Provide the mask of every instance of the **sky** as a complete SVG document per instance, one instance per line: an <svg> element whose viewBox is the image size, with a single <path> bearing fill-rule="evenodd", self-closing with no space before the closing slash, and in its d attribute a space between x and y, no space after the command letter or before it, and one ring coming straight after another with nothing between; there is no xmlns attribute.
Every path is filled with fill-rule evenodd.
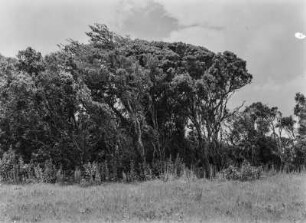
<svg viewBox="0 0 306 223"><path fill-rule="evenodd" d="M106 24L110 29L122 35L128 35L133 38L152 40L159 40L171 42L180 41L205 47L210 50L216 52L231 51L241 58L247 61L247 69L253 76L253 82L249 85L236 92L229 104L231 108L238 106L245 100L247 106L254 102L260 101L270 106L277 106L286 115L293 114L294 100L295 93L300 92L306 94L306 39L302 40L295 38L294 33L299 32L306 34L306 1L300 0L187 0L0 0L0 54L14 58L18 52L29 46L45 54L58 50L57 45L71 39L86 43L88 39L84 32L89 31L89 25L96 23Z"/></svg>

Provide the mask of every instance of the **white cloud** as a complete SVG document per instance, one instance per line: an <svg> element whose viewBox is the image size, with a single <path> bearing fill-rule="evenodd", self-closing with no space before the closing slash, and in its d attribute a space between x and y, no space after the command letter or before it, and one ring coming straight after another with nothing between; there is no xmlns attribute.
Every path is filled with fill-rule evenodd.
<svg viewBox="0 0 306 223"><path fill-rule="evenodd" d="M124 5L127 7L123 7L120 11L123 13L119 13L125 16L125 18L121 20L121 24L120 31L133 37L138 38L152 40L161 40L164 38L168 37L171 31L178 29L178 23L176 19L168 15L162 5L158 3L151 1L147 0L143 0L141 4L136 4L134 0L133 1L127 0Z"/></svg>
<svg viewBox="0 0 306 223"><path fill-rule="evenodd" d="M154 0L163 5L166 10L169 14L177 19L182 26L187 26L196 24L199 25L206 25L208 21L214 26L219 26L223 24L224 16L223 16L226 5L226 0L220 0L222 1L214 0L190 0L186 1L182 0Z"/></svg>
<svg viewBox="0 0 306 223"><path fill-rule="evenodd" d="M179 42L180 41L185 42L196 45L203 46L209 46L209 50L211 50L217 52L223 52L226 48L225 49L224 39L224 35L220 34L220 32L219 31L215 31L209 30L205 28L199 27L188 27L190 28L185 28L175 31L173 31L170 35L170 37L165 39L165 41L175 42Z"/></svg>
<svg viewBox="0 0 306 223"><path fill-rule="evenodd" d="M250 105L251 103L260 101L271 106L277 106L281 112L285 115L292 115L295 104L294 98L296 93L300 92L306 95L306 70L303 74L296 77L286 82L281 83L277 83L270 78L266 83L253 83L243 88L235 94L229 104L229 107L232 108L236 107L240 105L242 101L246 101L248 103L245 105Z"/></svg>
<svg viewBox="0 0 306 223"><path fill-rule="evenodd" d="M304 33L296 32L295 35L296 38L299 39L305 39L306 37L306 35L302 34Z"/></svg>
<svg viewBox="0 0 306 223"><path fill-rule="evenodd" d="M95 23L95 22L107 24L113 29L119 27L121 16L118 10L121 0L108 0L104 1L94 0L67 0L63 1L57 0L1 0L0 15L0 28L1 32L0 39L0 52L6 56L15 56L18 51L30 46L44 53L57 50L57 44L63 43L70 38L86 42L87 38L84 32L89 30L88 25Z"/></svg>

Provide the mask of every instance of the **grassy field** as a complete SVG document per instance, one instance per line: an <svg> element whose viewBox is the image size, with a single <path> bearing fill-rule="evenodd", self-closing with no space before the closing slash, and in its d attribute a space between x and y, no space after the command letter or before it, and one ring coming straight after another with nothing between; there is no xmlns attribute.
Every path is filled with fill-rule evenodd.
<svg viewBox="0 0 306 223"><path fill-rule="evenodd" d="M272 176L266 176L259 180L251 182L222 181L218 180L213 181L199 180L192 181L182 179L165 182L158 180L135 184L125 184L115 183L83 188L79 186L65 186L41 184L27 185L0 185L0 222L122 222L306 222L306 174L279 174Z"/></svg>

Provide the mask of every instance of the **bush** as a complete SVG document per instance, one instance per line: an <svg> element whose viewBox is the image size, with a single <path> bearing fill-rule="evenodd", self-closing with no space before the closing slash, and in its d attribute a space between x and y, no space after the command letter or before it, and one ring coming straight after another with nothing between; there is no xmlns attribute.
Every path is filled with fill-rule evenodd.
<svg viewBox="0 0 306 223"><path fill-rule="evenodd" d="M24 163L22 159L18 157L12 149L9 149L8 151L4 153L2 159L0 159L0 181L10 183L19 183L21 182L23 177Z"/></svg>
<svg viewBox="0 0 306 223"><path fill-rule="evenodd" d="M42 183L44 180L44 176L43 169L38 165L36 166L34 166L34 170L35 180L40 183Z"/></svg>
<svg viewBox="0 0 306 223"><path fill-rule="evenodd" d="M46 183L55 183L57 177L56 174L57 172L55 167L52 162L52 160L46 160L44 165L43 176L43 182Z"/></svg>
<svg viewBox="0 0 306 223"><path fill-rule="evenodd" d="M64 174L62 168L61 168L57 170L56 173L56 182L59 183L64 183Z"/></svg>
<svg viewBox="0 0 306 223"><path fill-rule="evenodd" d="M102 179L103 177L101 173L101 169L103 172L103 169L101 165L98 164L100 163L94 162L92 163L88 162L88 163L83 165L84 170L83 174L85 175L82 177L81 177L83 181L84 180L88 182L88 183L92 185L95 184L100 184L102 183ZM80 178L80 176L82 176L82 172L77 173L78 177L77 178ZM76 181L79 182L79 181L80 180ZM76 171L75 174L76 176ZM76 179L76 177L74 178Z"/></svg>
<svg viewBox="0 0 306 223"><path fill-rule="evenodd" d="M74 182L79 183L81 182L82 178L81 172L79 168L76 168L74 172Z"/></svg>
<svg viewBox="0 0 306 223"><path fill-rule="evenodd" d="M247 181L259 179L261 175L262 171L262 167L258 167L252 166L247 162L246 161L242 164L241 168L236 167L231 165L226 169L222 171L223 178L227 179L228 180L234 180Z"/></svg>
<svg viewBox="0 0 306 223"><path fill-rule="evenodd" d="M255 167L250 165L250 163L246 162L245 161L242 165L240 172L241 176L241 179L239 180L244 181L255 180L260 178L262 171L262 167Z"/></svg>
<svg viewBox="0 0 306 223"><path fill-rule="evenodd" d="M236 167L232 165L229 166L229 167L222 171L223 178L227 179L228 180L239 180L240 178L240 173L239 168Z"/></svg>
<svg viewBox="0 0 306 223"><path fill-rule="evenodd" d="M130 162L130 170L127 176L127 181L130 182L137 181L138 179L138 177L135 166L135 163L132 159Z"/></svg>

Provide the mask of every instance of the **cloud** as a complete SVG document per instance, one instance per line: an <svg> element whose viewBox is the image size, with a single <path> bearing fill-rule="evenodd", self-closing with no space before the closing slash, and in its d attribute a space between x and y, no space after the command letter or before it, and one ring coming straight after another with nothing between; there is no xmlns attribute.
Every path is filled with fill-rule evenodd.
<svg viewBox="0 0 306 223"><path fill-rule="evenodd" d="M212 50L216 52L224 51L225 50L224 45L225 40L224 39L224 35L220 35L220 33L218 32L212 31L206 28L205 28L198 26L190 26L192 27L183 28L172 32L169 37L164 39L165 41L174 42L178 42L180 41L202 46L206 47L209 46L209 50Z"/></svg>
<svg viewBox="0 0 306 223"><path fill-rule="evenodd" d="M161 40L168 37L171 32L178 29L178 24L177 20L168 14L165 10L162 5L156 2L148 0L143 0L141 5L139 1L126 1L122 4L126 6L120 11L125 15L120 28L120 31L133 37L151 40Z"/></svg>
<svg viewBox="0 0 306 223"><path fill-rule="evenodd" d="M180 25L187 26L197 24L201 24L206 26L209 25L213 27L221 27L224 23L224 16L223 16L226 5L225 6L226 0L219 1L205 0L204 1L200 0L191 0L187 1L179 0L154 0L164 6L165 10L167 11L169 15L177 19Z"/></svg>
<svg viewBox="0 0 306 223"><path fill-rule="evenodd" d="M112 30L123 35L130 34L132 37L153 40L160 40L169 36L172 31L178 29L178 23L176 19L169 15L161 4L150 0L85 0L43 0L1 0L0 15L0 28L1 32L0 41L0 52L7 56L15 56L19 50L31 46L45 54L57 49L57 44L62 43L71 38L83 42L87 42L88 38L84 33L89 30L88 25L95 23L100 23L105 24Z"/></svg>
<svg viewBox="0 0 306 223"><path fill-rule="evenodd" d="M251 84L247 86L236 92L232 98L229 103L229 107L233 108L241 105L242 101L247 101L246 105L250 105L251 103L260 101L269 105L270 106L277 106L281 112L285 115L292 115L295 104L294 98L296 93L300 92L306 95L306 90L305 86L306 80L306 71L301 75L296 78L291 80L284 83L277 83L270 79L265 83L257 83Z"/></svg>
<svg viewBox="0 0 306 223"><path fill-rule="evenodd" d="M179 29L182 29L195 27L199 27L210 30L218 31L222 31L226 29L226 27L222 26L213 26L206 23L205 24L201 24L197 23L199 24L185 25L183 25L179 26Z"/></svg>
<svg viewBox="0 0 306 223"><path fill-rule="evenodd" d="M290 113L293 107L294 101L293 99L296 92L305 92L305 76L306 66L305 62L306 42L294 38L294 34L298 31L305 32L306 11L305 2L297 0L288 1L280 0L250 0L246 1L238 0L232 1L220 0L205 0L201 1L197 0L184 1L180 0L155 0L163 5L167 12L173 17L177 19L180 26L179 30L174 30L165 41L182 41L203 46L213 51L218 52L228 50L232 51L242 58L246 60L248 69L254 78L252 84L240 90L231 102L231 106L240 104L244 100L251 102L260 101L273 105L278 105L285 113ZM213 29L213 27L219 27L219 29Z"/></svg>
<svg viewBox="0 0 306 223"><path fill-rule="evenodd" d="M243 1L239 0L229 2L224 0L218 1L205 0L201 1L193 0L189 1L173 0L166 1L162 0L156 0L167 10L168 14L177 19L181 29L174 30L170 37L165 39L168 41L177 41L182 35L182 41L189 41L194 44L203 46L215 51L230 50L234 52L244 59L248 61L250 72L253 73L258 81L266 82L268 77L276 81L284 81L300 74L304 69L304 61L305 49L301 46L306 44L292 37L294 33L304 27L304 4L297 0L293 0L289 2L283 1L259 1L255 0ZM196 36L188 36L186 35L198 35Z"/></svg>
<svg viewBox="0 0 306 223"><path fill-rule="evenodd" d="M120 0L107 0L103 1L95 0L67 0L63 1L57 0L47 0L43 1L39 0L2 0L0 10L0 28L1 32L0 41L0 52L7 56L15 56L19 50L26 48L27 46L31 46L40 51L47 53L51 51L57 50L57 44L63 43L70 38L85 42L87 39L85 33L89 28L87 26L96 22L103 23L115 28L119 26L121 15L117 13L120 6Z"/></svg>

